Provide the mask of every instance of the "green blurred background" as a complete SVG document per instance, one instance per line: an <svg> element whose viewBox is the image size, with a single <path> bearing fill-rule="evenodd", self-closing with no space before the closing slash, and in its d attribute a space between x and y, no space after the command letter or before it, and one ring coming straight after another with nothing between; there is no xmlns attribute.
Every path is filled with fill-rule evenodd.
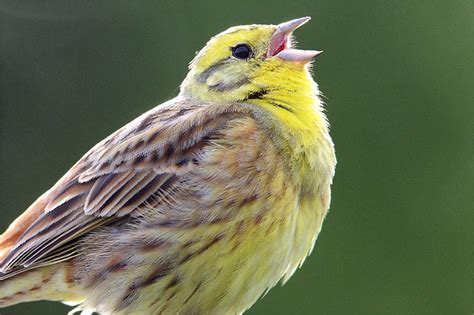
<svg viewBox="0 0 474 315"><path fill-rule="evenodd" d="M275 288L246 314L473 314L474 310L474 31L474 1L379 1L375 0L249 1L220 2L215 0L183 1L2 1L0 5L1 188L0 203L0 230L4 230L13 219L53 183L94 144L144 111L176 95L187 70L187 64L211 36L233 25L256 23L276 23L310 14L314 19L295 34L301 47L326 51L316 62L314 74L325 96L339 161L334 184L332 207L315 250L303 267L285 286ZM58 303L38 302L1 309L0 314L64 314L69 308Z"/></svg>

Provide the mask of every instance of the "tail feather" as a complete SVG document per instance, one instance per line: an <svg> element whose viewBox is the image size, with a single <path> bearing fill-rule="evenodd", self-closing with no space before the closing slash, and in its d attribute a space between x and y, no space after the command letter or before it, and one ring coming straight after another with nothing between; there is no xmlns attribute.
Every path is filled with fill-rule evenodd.
<svg viewBox="0 0 474 315"><path fill-rule="evenodd" d="M0 266L1 268L2 262L9 253L11 249L15 246L18 241L23 233L33 221L37 219L43 212L48 202L48 192L46 192L33 203L29 206L27 210L25 211L11 223L7 230L3 232L0 236Z"/></svg>
<svg viewBox="0 0 474 315"><path fill-rule="evenodd" d="M0 235L0 308L24 302L45 299L62 300L58 290L54 288L58 283L61 267L60 265L50 266L43 267L27 271L23 269L18 272L2 270L1 266L13 247L14 247L25 230L44 210L44 208L47 203L46 194L39 198L21 215L9 226L7 230Z"/></svg>

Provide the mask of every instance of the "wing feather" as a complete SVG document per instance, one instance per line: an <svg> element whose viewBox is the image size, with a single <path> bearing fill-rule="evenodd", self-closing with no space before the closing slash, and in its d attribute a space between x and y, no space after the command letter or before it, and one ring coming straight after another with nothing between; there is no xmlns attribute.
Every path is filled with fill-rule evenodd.
<svg viewBox="0 0 474 315"><path fill-rule="evenodd" d="M10 248L0 260L0 280L30 269L70 259L78 254L78 240L84 235L101 226L139 215L148 204L156 204L171 197L181 176L199 165L198 161L200 150L204 147L215 132L226 125L232 118L248 114L239 107L234 105L190 104L190 100L176 99L145 113L95 146L49 191L28 209L26 213L19 217L0 238L0 244L11 244Z"/></svg>

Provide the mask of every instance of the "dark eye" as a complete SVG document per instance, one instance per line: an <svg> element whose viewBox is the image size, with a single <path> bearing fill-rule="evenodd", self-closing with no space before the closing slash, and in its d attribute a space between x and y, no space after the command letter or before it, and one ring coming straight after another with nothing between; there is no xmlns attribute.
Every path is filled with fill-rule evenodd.
<svg viewBox="0 0 474 315"><path fill-rule="evenodd" d="M251 57L252 53L252 51L250 47L246 44L239 44L234 47L231 48L232 52L232 54L235 58L242 59L248 59Z"/></svg>

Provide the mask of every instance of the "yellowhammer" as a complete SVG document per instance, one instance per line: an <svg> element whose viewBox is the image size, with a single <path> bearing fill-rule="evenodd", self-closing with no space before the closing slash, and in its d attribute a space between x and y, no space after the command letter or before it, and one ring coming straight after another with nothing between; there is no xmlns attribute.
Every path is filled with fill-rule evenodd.
<svg viewBox="0 0 474 315"><path fill-rule="evenodd" d="M193 60L177 97L143 114L95 146L68 171L54 186L35 201L0 237L0 307L40 299L61 301L78 305L75 311L109 314L238 314L252 306L261 295L282 279L286 282L312 249L330 204L330 188L335 168L335 155L318 89L309 72L309 63L321 52L292 49L292 31L308 21L309 16L276 25L255 25L234 27L212 38Z"/></svg>

